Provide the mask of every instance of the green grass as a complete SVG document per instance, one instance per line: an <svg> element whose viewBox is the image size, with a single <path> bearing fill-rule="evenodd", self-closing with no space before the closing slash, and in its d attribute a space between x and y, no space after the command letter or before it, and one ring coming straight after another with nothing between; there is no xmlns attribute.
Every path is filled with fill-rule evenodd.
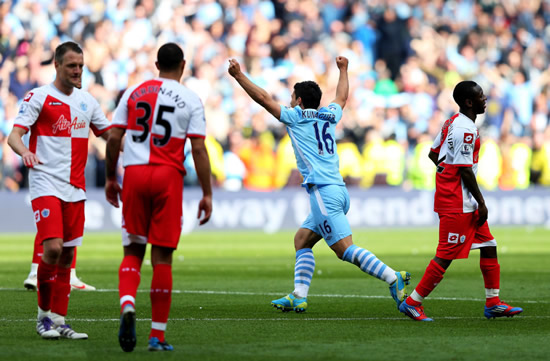
<svg viewBox="0 0 550 361"><path fill-rule="evenodd" d="M316 271L309 297L309 309L305 314L281 313L270 306L270 301L292 291L293 285L294 252L291 232L274 234L226 232L214 233L198 232L183 237L174 259L174 290L167 339L175 348L175 352L157 354L148 352L145 347L150 325L150 309L147 291L151 280L151 266L144 265L137 301L138 319L138 345L132 354L123 353L118 344L118 267L122 256L119 235L88 233L79 251L78 274L85 281L99 288L100 292L72 292L68 321L74 328L89 333L90 339L85 341L44 341L35 333L36 293L23 290L22 283L28 272L34 234L0 234L0 302L2 313L0 327L0 360L154 360L367 360L548 360L550 327L550 231L543 229L497 228L492 230L499 243L499 258L501 266L501 298L525 309L519 317L490 320L483 318L484 289L476 250L468 260L456 261L449 269L444 280L424 303L427 314L436 320L432 323L416 323L398 312L384 283L362 273L354 266L338 260L323 242L315 247ZM370 250L395 270L406 270L412 273L412 286L416 286L435 250L437 229L355 232L355 243Z"/></svg>

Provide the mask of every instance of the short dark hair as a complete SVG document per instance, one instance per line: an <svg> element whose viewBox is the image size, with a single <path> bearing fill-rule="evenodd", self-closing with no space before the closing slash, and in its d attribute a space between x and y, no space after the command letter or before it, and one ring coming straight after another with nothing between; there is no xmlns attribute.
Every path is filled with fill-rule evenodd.
<svg viewBox="0 0 550 361"><path fill-rule="evenodd" d="M465 103L466 99L472 99L476 97L475 87L479 85L475 82L470 80L465 80L467 81L462 81L458 83L455 87L453 91L453 98L457 104L461 107L465 107Z"/></svg>
<svg viewBox="0 0 550 361"><path fill-rule="evenodd" d="M64 55L69 51L72 51L79 54L83 54L83 50L81 49L80 45L76 43L71 41L67 41L57 46L55 50L55 55L54 55L56 63L62 64Z"/></svg>
<svg viewBox="0 0 550 361"><path fill-rule="evenodd" d="M166 43L160 47L157 53L157 59L159 70L164 71L169 71L176 70L184 59L184 55L183 51L180 46L174 43Z"/></svg>
<svg viewBox="0 0 550 361"><path fill-rule="evenodd" d="M322 95L322 91L317 83L313 81L304 81L294 84L294 90L296 99L301 97L304 108L315 109L319 107Z"/></svg>

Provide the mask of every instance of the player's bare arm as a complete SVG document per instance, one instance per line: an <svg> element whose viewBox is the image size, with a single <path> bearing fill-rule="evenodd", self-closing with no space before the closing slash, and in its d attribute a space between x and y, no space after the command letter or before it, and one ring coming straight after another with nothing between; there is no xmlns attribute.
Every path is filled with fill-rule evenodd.
<svg viewBox="0 0 550 361"><path fill-rule="evenodd" d="M121 147L122 139L125 133L125 128L111 128L107 133L109 133L106 148L106 177L105 192L107 201L115 207L119 208L119 198L121 191L120 185L118 184L116 171L117 169L117 164Z"/></svg>
<svg viewBox="0 0 550 361"><path fill-rule="evenodd" d="M23 162L26 167L31 168L36 165L41 163L37 156L28 149L24 144L22 140L23 135L26 134L27 130L23 128L19 127L14 127L8 137L8 144L13 150L17 154L21 156Z"/></svg>
<svg viewBox="0 0 550 361"><path fill-rule="evenodd" d="M281 111L280 106L266 91L255 84L241 71L239 63L234 59L229 59L229 65L228 72L239 84L254 101L263 107L277 119L280 120Z"/></svg>
<svg viewBox="0 0 550 361"><path fill-rule="evenodd" d="M211 216L212 210L212 198L211 175L211 170L209 158L204 139L199 137L190 138L194 163L198 178L203 193L203 197L199 203L197 218L199 220L199 224L202 225L208 222ZM201 218L201 214L203 214L202 220Z"/></svg>
<svg viewBox="0 0 550 361"><path fill-rule="evenodd" d="M348 59L342 56L338 56L336 59L336 63L340 73L338 82L336 90L336 94L335 98L331 103L336 103L340 105L343 109L347 101L349 93L349 88L348 71L347 73L348 65Z"/></svg>
<svg viewBox="0 0 550 361"><path fill-rule="evenodd" d="M462 180L464 184L477 202L478 204L478 209L479 217L478 222L479 226L483 225L486 221L488 216L488 210L485 204L485 202L480 190L477 182L476 177L471 167L459 167L459 172Z"/></svg>

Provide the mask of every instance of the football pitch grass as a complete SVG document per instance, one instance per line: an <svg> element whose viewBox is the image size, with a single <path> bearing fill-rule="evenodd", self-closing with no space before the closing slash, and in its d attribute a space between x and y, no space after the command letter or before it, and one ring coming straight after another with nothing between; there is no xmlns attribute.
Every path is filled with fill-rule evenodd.
<svg viewBox="0 0 550 361"><path fill-rule="evenodd" d="M67 322L77 330L89 334L89 340L44 341L35 333L36 293L24 290L22 284L29 271L34 234L0 234L0 320L0 360L266 360L548 360L550 353L550 231L542 228L493 228L493 233L498 242L501 268L501 298L512 305L522 307L525 311L517 317L488 320L483 316L484 288L479 266L479 251L472 251L470 259L453 262L442 282L424 303L427 315L435 319L432 323L415 322L398 312L385 283L363 273L355 266L338 260L322 240L315 248L316 268L308 299L309 307L305 314L282 313L270 306L270 301L292 291L294 265L293 232L284 232L270 235L254 232L199 232L183 236L178 250L174 253L172 305L166 340L176 348L173 352L152 353L146 350L150 321L149 290L152 273L149 261L144 264L137 299L137 346L131 354L122 352L118 344L117 334L119 325L118 271L122 253L119 234L87 233L78 256L77 273L84 281L98 287L96 292L72 291ZM408 230L356 231L353 238L356 244L370 250L395 270L408 270L412 276L410 291L416 286L435 250L437 229Z"/></svg>

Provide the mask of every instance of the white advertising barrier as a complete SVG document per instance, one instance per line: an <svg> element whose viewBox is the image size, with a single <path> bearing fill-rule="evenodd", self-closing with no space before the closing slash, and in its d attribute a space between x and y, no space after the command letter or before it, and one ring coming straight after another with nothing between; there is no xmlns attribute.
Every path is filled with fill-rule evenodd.
<svg viewBox="0 0 550 361"><path fill-rule="evenodd" d="M200 227L201 230L259 230L269 233L285 230L296 230L305 219L309 211L309 197L304 189L293 188L274 192L252 192L248 191L232 192L214 189L212 218L207 225ZM417 191L406 191L396 188L355 189L349 189L351 206L348 216L352 229L370 228L419 227L438 226L438 217L433 211L433 192ZM489 221L491 226L502 225L526 225L550 227L550 188L534 188L523 191L508 191L484 192L489 211ZM14 193L0 192L0 232L35 232L34 220L28 193L24 192ZM88 199L86 203L86 231L112 231L121 229L121 210L113 207L107 203L101 188L87 191ZM198 230L197 209L201 194L200 188L187 188L184 193L183 212L183 234Z"/></svg>

